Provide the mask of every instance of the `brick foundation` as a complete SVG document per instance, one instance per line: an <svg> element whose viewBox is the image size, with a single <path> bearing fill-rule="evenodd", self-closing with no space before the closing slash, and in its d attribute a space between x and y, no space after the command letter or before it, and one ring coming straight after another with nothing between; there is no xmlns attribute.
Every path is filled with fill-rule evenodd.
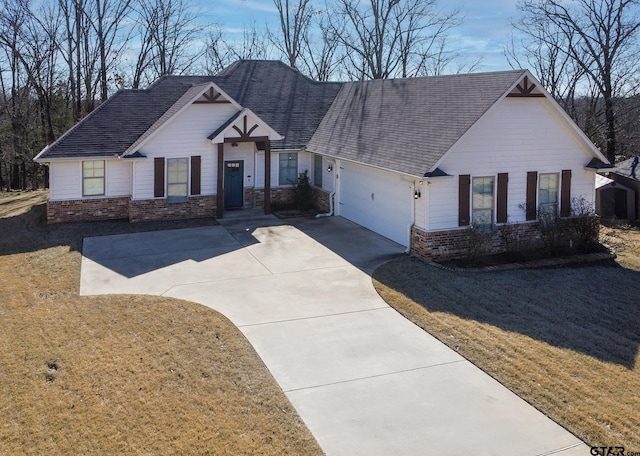
<svg viewBox="0 0 640 456"><path fill-rule="evenodd" d="M129 207L129 218L131 222L150 220L164 220L213 217L215 214L217 205L215 195L210 195L206 196L189 196L186 202L176 203L170 203L165 199L139 200L131 200Z"/></svg>
<svg viewBox="0 0 640 456"><path fill-rule="evenodd" d="M47 201L47 223L53 223L93 220L125 219L129 217L129 197L121 197L117 198L103 198L57 201Z"/></svg>
<svg viewBox="0 0 640 456"><path fill-rule="evenodd" d="M313 187L313 205L315 209L322 213L327 213L330 209L330 194L331 193L316 187Z"/></svg>
<svg viewBox="0 0 640 456"><path fill-rule="evenodd" d="M293 188L289 187L278 187L270 189L270 195L271 203L274 203L283 205L290 204L293 200ZM261 208L264 207L264 189L253 189L245 189L245 207Z"/></svg>
<svg viewBox="0 0 640 456"><path fill-rule="evenodd" d="M464 228L433 232L427 232L414 226L411 231L411 254L426 261L465 257L469 254L469 249L473 247L474 239L470 236L468 228ZM526 222L524 223L503 225L494 227L492 231L482 236L481 245L484 254L493 254L508 251L513 251L545 247L538 222ZM573 223L581 219L573 218L560 219L561 226L558 241L561 245L570 245L577 241L571 229ZM590 240L597 241L597 232L596 237Z"/></svg>

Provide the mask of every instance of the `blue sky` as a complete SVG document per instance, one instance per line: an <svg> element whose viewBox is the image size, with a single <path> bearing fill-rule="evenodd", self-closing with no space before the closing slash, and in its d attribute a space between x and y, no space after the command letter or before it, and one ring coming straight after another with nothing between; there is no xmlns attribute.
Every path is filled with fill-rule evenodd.
<svg viewBox="0 0 640 456"><path fill-rule="evenodd" d="M481 56L482 60L478 70L485 71L508 69L508 64L502 53L502 49L509 40L511 32L510 19L516 17L518 13L516 6L517 0L457 0L453 2L448 2L440 0L439 4L441 9L452 8L458 6L462 7L465 18L462 25L450 33L450 44L457 49L471 61ZM277 27L277 12L271 0L216 0L215 3L205 0L194 0L198 2L212 20L223 26L229 32L242 32L243 26L255 23L260 27L265 23L273 27Z"/></svg>

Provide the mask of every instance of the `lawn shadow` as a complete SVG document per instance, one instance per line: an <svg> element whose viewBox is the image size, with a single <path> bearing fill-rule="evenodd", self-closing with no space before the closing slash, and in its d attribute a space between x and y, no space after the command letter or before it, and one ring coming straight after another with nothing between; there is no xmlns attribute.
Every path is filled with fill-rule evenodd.
<svg viewBox="0 0 640 456"><path fill-rule="evenodd" d="M374 277L383 284L407 296L430 312L443 312L522 334L557 347L571 349L607 362L617 363L633 370L640 345L640 273L611 263L586 266L477 273L442 270L412 258L406 258L383 266L375 272Z"/></svg>
<svg viewBox="0 0 640 456"><path fill-rule="evenodd" d="M33 252L44 249L60 246L68 246L71 251L82 251L84 238L143 232L210 226L214 226L218 224L214 218L178 220L155 221L132 223L125 219L46 224L46 204L42 203L31 207L27 212L12 217L0 218L0 256L5 255Z"/></svg>

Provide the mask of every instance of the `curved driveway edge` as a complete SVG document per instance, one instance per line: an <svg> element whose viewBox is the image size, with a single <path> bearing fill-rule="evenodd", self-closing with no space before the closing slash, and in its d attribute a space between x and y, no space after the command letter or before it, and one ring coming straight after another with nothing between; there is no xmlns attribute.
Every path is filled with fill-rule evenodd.
<svg viewBox="0 0 640 456"><path fill-rule="evenodd" d="M259 216L253 211L228 212L219 226L90 238L84 241L80 292L84 295L122 293L158 294L197 302L223 313L246 335L327 455L424 454L453 455L586 455L590 452L585 444L453 351L391 309L374 291L370 275L376 267L389 259L402 254L403 247L339 217L282 221L272 216Z"/></svg>

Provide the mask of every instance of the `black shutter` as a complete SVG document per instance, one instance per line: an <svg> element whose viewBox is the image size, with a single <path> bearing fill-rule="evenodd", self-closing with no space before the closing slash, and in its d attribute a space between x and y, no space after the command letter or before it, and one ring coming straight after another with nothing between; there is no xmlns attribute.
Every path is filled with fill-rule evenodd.
<svg viewBox="0 0 640 456"><path fill-rule="evenodd" d="M563 217L567 217L571 215L571 170L562 170L561 193L561 200L560 215Z"/></svg>
<svg viewBox="0 0 640 456"><path fill-rule="evenodd" d="M165 186L164 183L164 168L165 158L154 158L154 197L164 197Z"/></svg>
<svg viewBox="0 0 640 456"><path fill-rule="evenodd" d="M496 214L496 223L506 223L508 218L507 209L508 183L508 173L499 173L497 181L497 191Z"/></svg>
<svg viewBox="0 0 640 456"><path fill-rule="evenodd" d="M537 172L527 172L526 195L526 220L536 220L537 216Z"/></svg>
<svg viewBox="0 0 640 456"><path fill-rule="evenodd" d="M459 175L459 226L466 226L470 225L470 175Z"/></svg>
<svg viewBox="0 0 640 456"><path fill-rule="evenodd" d="M191 195L200 195L201 191L201 156L191 156Z"/></svg>

